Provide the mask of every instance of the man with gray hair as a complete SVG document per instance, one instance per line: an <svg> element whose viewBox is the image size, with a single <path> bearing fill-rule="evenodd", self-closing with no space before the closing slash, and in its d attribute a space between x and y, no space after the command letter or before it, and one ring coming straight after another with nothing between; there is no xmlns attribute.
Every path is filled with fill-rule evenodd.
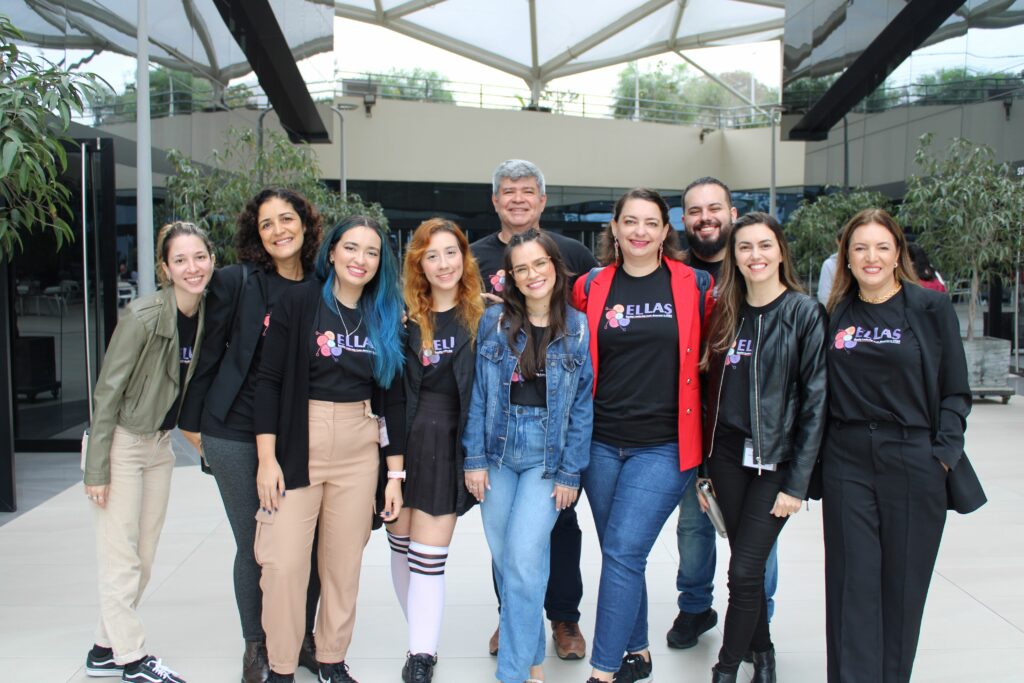
<svg viewBox="0 0 1024 683"><path fill-rule="evenodd" d="M515 235L533 228L540 229L539 222L547 201L544 177L538 166L526 160L510 159L499 164L492 176L492 202L500 222L500 230L469 245L478 263L485 289L484 297L490 302L501 303L500 293L507 287L513 286L510 275L504 272L504 253L508 242ZM551 534L549 579L545 599L545 612L551 623L556 653L561 659L576 660L585 657L586 643L578 627L583 588L580 567L582 537L574 504L560 513ZM579 241L554 232L545 232L556 242L564 262L571 275L570 286L575 279L598 265L592 253ZM489 648L491 655L496 655L499 645L499 633L496 629L490 640ZM501 597L495 580L495 589L500 605Z"/></svg>

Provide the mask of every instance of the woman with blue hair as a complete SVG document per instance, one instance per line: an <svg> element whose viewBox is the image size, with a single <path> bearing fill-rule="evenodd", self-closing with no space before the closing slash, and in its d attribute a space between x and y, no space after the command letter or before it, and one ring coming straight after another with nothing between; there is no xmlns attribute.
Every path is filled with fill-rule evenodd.
<svg viewBox="0 0 1024 683"><path fill-rule="evenodd" d="M321 599L315 634L320 683L347 683L354 681L344 660L352 636L362 552L372 527L396 518L402 506L401 481L404 477L404 420L402 303L396 259L378 222L358 215L341 222L326 234L315 263L316 279L289 289L274 309L267 331L256 390L255 422L258 459L257 487L260 503L254 553L262 568L263 618L270 669L269 682L293 681L304 631L305 597L314 532L319 524L318 561L321 583Z"/></svg>

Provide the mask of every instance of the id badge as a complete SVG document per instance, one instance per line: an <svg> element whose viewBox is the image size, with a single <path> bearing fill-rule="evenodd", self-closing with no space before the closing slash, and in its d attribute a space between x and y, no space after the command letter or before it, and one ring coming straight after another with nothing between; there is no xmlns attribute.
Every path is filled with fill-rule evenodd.
<svg viewBox="0 0 1024 683"><path fill-rule="evenodd" d="M386 421L383 416L377 416L376 419L378 424L379 436L379 447L383 448L388 446L390 444L387 431Z"/></svg>
<svg viewBox="0 0 1024 683"><path fill-rule="evenodd" d="M778 465L774 464L759 464L754 461L754 452L752 439L748 438L744 442L743 457L742 462L743 466L755 469L770 471L775 471Z"/></svg>

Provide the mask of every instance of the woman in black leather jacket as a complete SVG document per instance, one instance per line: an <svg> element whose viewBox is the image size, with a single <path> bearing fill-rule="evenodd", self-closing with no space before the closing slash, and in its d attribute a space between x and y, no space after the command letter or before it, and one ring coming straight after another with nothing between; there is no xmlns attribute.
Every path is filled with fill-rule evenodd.
<svg viewBox="0 0 1024 683"><path fill-rule="evenodd" d="M776 682L774 651L770 636L763 586L766 559L788 517L796 513L805 497L824 431L826 398L826 316L820 304L801 291L780 224L771 215L754 212L736 220L728 240L716 304L703 351L702 366L707 371L703 454L705 472L710 478L721 507L731 548L728 578L729 598L722 646L711 678L714 683L734 683L743 654L753 651L755 683ZM707 503L699 492L700 504L706 509Z"/></svg>

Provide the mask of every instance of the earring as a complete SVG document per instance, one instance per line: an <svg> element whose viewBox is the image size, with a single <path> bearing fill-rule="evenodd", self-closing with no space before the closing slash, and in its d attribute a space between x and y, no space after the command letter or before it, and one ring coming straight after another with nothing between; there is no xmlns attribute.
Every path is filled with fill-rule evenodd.
<svg viewBox="0 0 1024 683"><path fill-rule="evenodd" d="M613 244L615 259L616 263L620 258L619 247L617 239L613 238Z"/></svg>
<svg viewBox="0 0 1024 683"><path fill-rule="evenodd" d="M851 264L848 263L847 266L847 268L852 270Z"/></svg>
<svg viewBox="0 0 1024 683"><path fill-rule="evenodd" d="M663 259L664 247L663 242L659 245L658 254L658 262L660 263Z"/></svg>

